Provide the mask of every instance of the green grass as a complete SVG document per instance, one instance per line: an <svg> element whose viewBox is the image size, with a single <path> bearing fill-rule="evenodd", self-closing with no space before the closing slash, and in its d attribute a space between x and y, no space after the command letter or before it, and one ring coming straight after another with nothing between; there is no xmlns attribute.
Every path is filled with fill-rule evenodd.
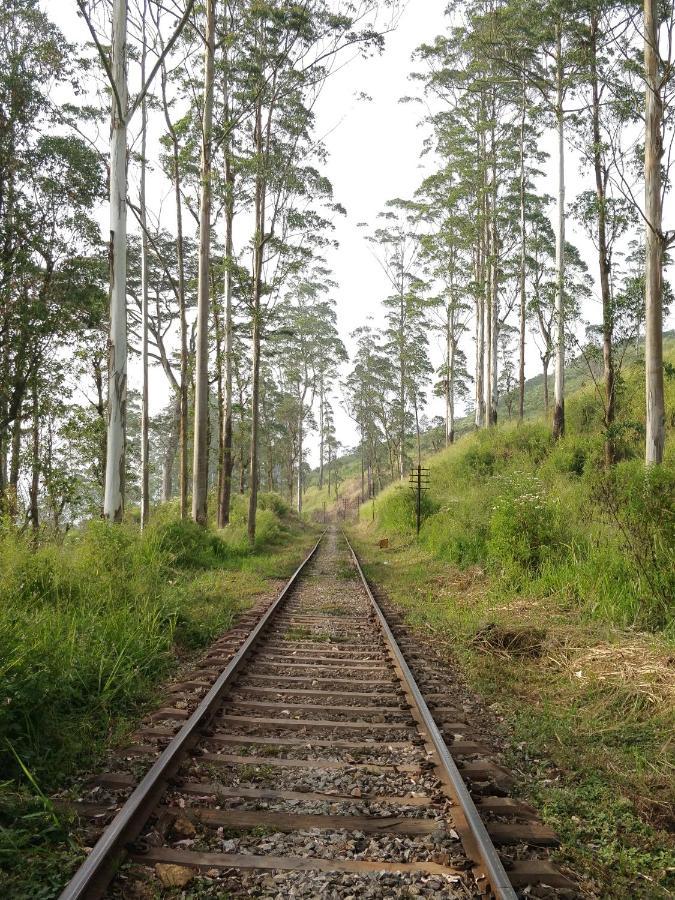
<svg viewBox="0 0 675 900"><path fill-rule="evenodd" d="M675 886L675 793L671 747L675 724L673 645L675 630L675 428L669 412L665 465L646 472L643 464L644 374L639 365L623 372L616 434L619 462L609 474L603 470L600 414L593 387L585 383L567 398L567 437L554 444L548 423L533 419L518 427L508 424L467 436L446 451L426 458L432 474L419 541L415 539L413 498L408 487L391 486L378 497L376 523L367 515L352 532L369 574L405 612L406 620L445 655L458 657L471 685L508 724L510 732L508 760L520 777L519 792L534 802L563 841L557 859L581 875L586 894L606 898L655 898L671 896ZM675 410L675 378L666 376L667 410ZM669 342L668 361L675 360L675 347ZM379 539L389 537L388 548L379 548Z"/></svg>
<svg viewBox="0 0 675 900"><path fill-rule="evenodd" d="M97 520L68 533L60 542L47 540L37 547L12 530L0 534L0 680L3 689L0 707L0 859L7 882L0 873L0 892L12 898L54 896L53 882L63 878L63 862L80 852L63 841L65 829L45 796L78 771L94 766L107 746L123 740L143 710L157 700L156 688L177 666L183 656L207 645L259 596L274 587L269 580L289 577L316 536L300 524L278 497L263 494L255 549L250 549L245 539L244 502L236 498L232 525L220 532L177 520L173 506L159 509L144 534L131 524L113 526Z"/></svg>

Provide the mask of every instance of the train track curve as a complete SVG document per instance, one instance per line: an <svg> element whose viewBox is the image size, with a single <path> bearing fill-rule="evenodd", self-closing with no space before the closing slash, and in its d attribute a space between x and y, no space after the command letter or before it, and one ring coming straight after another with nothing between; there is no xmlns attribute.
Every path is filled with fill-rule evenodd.
<svg viewBox="0 0 675 900"><path fill-rule="evenodd" d="M481 746L463 737L464 723L444 691L421 691L394 633L374 596L346 535L332 528L324 534L272 604L261 613L253 613L214 645L201 668L172 688L170 704L153 714L151 726L139 730L136 743L117 757L114 769L93 780L89 791L70 806L98 840L61 895L61 900L145 896L138 885L148 878L169 889L182 888L188 898L195 872L205 878L199 897L430 897L464 898L485 896L513 900L521 889L548 886L570 897L570 883L548 861L530 853L524 858L503 857L504 846L553 844L556 836L535 821L532 808L483 787L498 782L499 767L481 757ZM133 865L118 872L123 858Z"/></svg>

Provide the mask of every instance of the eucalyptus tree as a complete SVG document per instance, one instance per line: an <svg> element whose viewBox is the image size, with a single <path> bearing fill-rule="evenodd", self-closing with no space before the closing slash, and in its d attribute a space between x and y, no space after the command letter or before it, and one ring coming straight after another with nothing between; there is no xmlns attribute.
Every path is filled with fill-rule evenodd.
<svg viewBox="0 0 675 900"><path fill-rule="evenodd" d="M73 105L66 121L60 121L55 95L63 87L74 89L80 76L74 48L44 14L36 0L14 0L0 8L0 236L0 507L4 504L8 490L15 494L23 424L29 408L31 391L44 360L81 332L87 317L86 303L93 300L99 285L93 275L100 250L92 209L104 190L104 173L98 156L77 132L83 121L82 111Z"/></svg>
<svg viewBox="0 0 675 900"><path fill-rule="evenodd" d="M364 49L381 46L382 39L367 18L378 8L375 2L329 4L326 0L315 0L301 4L271 0L246 6L243 11L241 33L242 68L233 93L243 97L243 105L252 110L243 133L247 144L242 155L242 168L252 183L254 228L250 244L251 276L250 314L252 354L251 421L248 529L249 541L255 540L258 481L258 447L261 344L266 316L284 279L303 267L315 248L326 242L321 233L329 223L314 210L311 203L332 205L332 188L318 170L324 151L311 135L314 104L340 53L350 46Z"/></svg>
<svg viewBox="0 0 675 900"><path fill-rule="evenodd" d="M492 32L492 56L495 74L503 73L513 78L521 87L521 93L529 88L539 98L538 106L554 124L557 138L556 280L555 397L553 424L553 433L556 438L564 435L564 380L566 333L564 285L565 281L565 226L566 216L565 193L565 161L566 129L573 107L572 100L580 74L579 45L580 8L576 0L540 0L535 4L521 0L509 0L490 10L500 24ZM521 336L524 306L522 299L523 281L521 268Z"/></svg>
<svg viewBox="0 0 675 900"><path fill-rule="evenodd" d="M95 26L94 15L99 4L96 0L77 0L77 4L92 37L111 89L110 188L110 314L108 396L107 413L108 417L104 515L115 522L121 521L124 509L126 432L127 364L126 246L127 242L127 131L129 123L140 107L164 59L174 45L191 14L194 0L186 0L173 31L135 97L129 101L127 65L128 0L112 0L112 13L110 51L105 48Z"/></svg>
<svg viewBox="0 0 675 900"><path fill-rule="evenodd" d="M416 55L428 71L415 76L424 80L426 93L442 103L440 110L432 112L433 146L442 163L437 177L456 180L452 190L463 198L467 223L465 232L473 254L471 287L475 308L475 421L477 427L496 423L498 395L498 331L513 303L506 303L507 282L519 274L520 284L522 379L524 383L525 283L524 247L528 202L538 164L544 157L536 148L540 116L532 101L533 92L521 75L502 64L502 55L512 54L511 64L522 56L520 35L505 11L505 4L473 2L465 4L457 24L432 44L420 47ZM510 271L510 262L518 245L520 249L520 272Z"/></svg>
<svg viewBox="0 0 675 900"><path fill-rule="evenodd" d="M472 305L468 299L474 287L471 254L474 231L470 215L471 203L459 178L453 169L444 168L425 180L417 193L420 200L420 213L425 224L431 226L432 230L421 236L422 255L433 284L438 284L438 293L429 300L431 318L438 323L444 342L444 361L439 370L445 403L445 446L454 442L455 405L458 395L464 397L468 386L465 354L460 350L459 343L468 331Z"/></svg>
<svg viewBox="0 0 675 900"><path fill-rule="evenodd" d="M334 372L339 364L347 359L346 351L338 333L334 301L325 296L331 284L327 270L321 266L290 286L281 309L277 341L278 363L283 379L291 388L295 396L297 415L297 482L296 509L301 514L304 488L303 473L305 422L313 407L319 389L327 373Z"/></svg>
<svg viewBox="0 0 675 900"><path fill-rule="evenodd" d="M207 518L208 471L208 418L209 384L208 375L209 345L211 232L213 103L215 60L215 0L206 0L204 19L204 78L202 108L199 219L199 255L197 309L197 336L195 370L195 403L192 500L192 519L205 526Z"/></svg>
<svg viewBox="0 0 675 900"><path fill-rule="evenodd" d="M430 367L427 355L427 305L424 294L426 285L421 276L421 248L419 230L419 216L411 205L399 200L388 201L386 210L378 215L379 224L367 238L382 270L391 293L383 301L387 326L382 332L384 350L390 358L396 387L397 399L394 428L396 436L399 478L404 479L406 458L406 437L411 405L416 413L421 389L429 375Z"/></svg>
<svg viewBox="0 0 675 900"><path fill-rule="evenodd" d="M148 252L145 275L147 290L147 312L143 316L142 254L139 250L138 241L132 238L129 243L127 292L133 301L129 309L129 335L140 345L144 321L148 332L148 359L160 366L166 378L171 395L170 411L166 419L168 433L162 465L162 480L161 499L166 502L173 496L173 475L176 456L179 450L182 432L182 401L181 388L183 364L183 355L180 348L182 341L182 321L186 311L195 308L196 269L197 255L195 241L184 238L179 254L174 236L149 224L143 232L148 244ZM179 333L179 349L176 353L174 348L177 329ZM179 462L179 476L182 465L182 456Z"/></svg>
<svg viewBox="0 0 675 900"><path fill-rule="evenodd" d="M356 348L352 358L352 367L344 383L345 406L348 413L358 426L362 444L366 447L367 466L369 477L377 480L378 489L382 488L384 480L381 463L381 447L385 450L390 480L396 478L397 446L396 424L397 404L393 362L384 349L382 337L369 323L358 328L351 334L356 343Z"/></svg>
<svg viewBox="0 0 675 900"><path fill-rule="evenodd" d="M188 399L190 375L186 289L186 257L183 221L183 183L186 173L190 172L193 149L190 138L190 104L193 94L190 64L195 55L197 43L194 29L186 26L177 42L177 48L181 53L181 59L168 69L166 57L162 59L160 71L160 97L163 116L167 131L160 139L160 162L173 187L176 231L175 237L177 264L175 284L179 313L180 346L179 413L179 501L181 519L186 518L188 510ZM159 21L161 11L158 5L152 13L160 49L165 49ZM182 116L173 113L175 108L186 96L190 99L186 102L187 109Z"/></svg>

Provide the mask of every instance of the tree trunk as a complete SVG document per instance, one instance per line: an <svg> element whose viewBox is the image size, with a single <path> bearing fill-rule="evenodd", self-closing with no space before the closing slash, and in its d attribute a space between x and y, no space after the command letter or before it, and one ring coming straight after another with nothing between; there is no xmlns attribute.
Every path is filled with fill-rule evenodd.
<svg viewBox="0 0 675 900"><path fill-rule="evenodd" d="M40 458L39 410L37 380L37 376L33 376L32 389L32 444L31 467L31 480L29 488L29 516L32 528L35 533L39 530L39 492Z"/></svg>
<svg viewBox="0 0 675 900"><path fill-rule="evenodd" d="M144 97L141 107L141 155L140 188L141 250L141 297L142 345L141 349L142 365L141 449L141 511L140 528L144 529L148 523L150 510L149 481L149 388L148 384L149 370L148 325L148 251L146 195L147 151L147 129L148 123L147 102ZM141 85L145 85L147 52L146 31L147 0L143 2L142 20Z"/></svg>
<svg viewBox="0 0 675 900"><path fill-rule="evenodd" d="M324 473L324 405L325 401L324 382L324 378L322 373L320 381L320 429L320 446L319 469L319 489L323 489Z"/></svg>
<svg viewBox="0 0 675 900"><path fill-rule="evenodd" d="M250 545L255 543L258 484L258 452L260 365L262 316L261 303L263 268L263 258L265 242L266 206L266 181L262 171L263 143L262 102L260 97L256 105L254 136L258 166L255 184L255 228L253 262L252 307L252 386L251 409L252 418L250 436L249 500L247 529Z"/></svg>
<svg viewBox="0 0 675 900"><path fill-rule="evenodd" d="M452 344L451 333L452 329L451 320L452 313L448 309L446 323L446 370L445 393L445 406L446 410L445 421L445 446L447 447L451 444L453 439L451 435L453 427L451 409L451 377L452 355Z"/></svg>
<svg viewBox="0 0 675 900"><path fill-rule="evenodd" d="M446 444L454 444L455 434L455 357L456 343L454 339L450 341L448 361L448 393L447 424Z"/></svg>
<svg viewBox="0 0 675 900"><path fill-rule="evenodd" d="M526 98L525 75L523 73L522 88L520 134L519 136L520 152L519 200L520 204L520 270L519 275L520 285L519 336L519 396L518 417L520 423L524 420L525 375L526 304L526 219L525 210L526 188L525 165L525 140Z"/></svg>
<svg viewBox="0 0 675 900"><path fill-rule="evenodd" d="M162 480L162 499L165 503L171 501L173 494L173 472L175 460L180 438L181 416L181 399L179 391L175 396L174 405L174 413L163 463Z"/></svg>
<svg viewBox="0 0 675 900"><path fill-rule="evenodd" d="M218 439L216 466L217 479L216 502L216 515L218 510L223 489L224 473L224 443L225 435L224 418L225 414L224 403L224 330L220 306L214 285L212 285L212 307L215 344L215 372L210 379L211 383L216 382L216 406L218 419L217 432L217 441ZM211 445L211 427L209 433L209 448Z"/></svg>
<svg viewBox="0 0 675 900"><path fill-rule="evenodd" d="M645 216L646 220L645 257L645 358L646 380L646 437L645 460L647 465L660 464L663 459L665 436L665 417L662 336L662 278L664 245L662 231L661 161L663 152L662 137L663 104L660 87L658 52L659 21L657 0L644 0L644 30L645 34L644 57L646 83L645 128Z"/></svg>
<svg viewBox="0 0 675 900"><path fill-rule="evenodd" d="M92 363L93 374L96 391L96 403L95 407L101 427L101 435L99 447L99 453L95 472L98 484L103 490L104 486L105 467L107 454L106 449L107 435L105 425L106 410L105 406L104 393L103 360L102 356L95 350L93 354ZM104 511L101 507L101 515Z"/></svg>
<svg viewBox="0 0 675 900"><path fill-rule="evenodd" d="M302 471L303 461L303 404L301 399L298 426L298 467L297 490L297 510L299 516L302 512L303 488L303 475Z"/></svg>
<svg viewBox="0 0 675 900"><path fill-rule="evenodd" d="M491 162L492 166L491 185L492 199L490 225L491 235L491 255L492 261L490 287L490 302L491 306L490 315L491 326L490 371L489 415L489 423L492 427L497 424L498 410L498 343L499 321L498 315L499 285L499 239L497 219L498 186L497 181L497 151L495 134L496 106L493 93L492 123L491 134Z"/></svg>
<svg viewBox="0 0 675 900"><path fill-rule="evenodd" d="M555 387L554 398L553 435L555 439L562 438L565 430L564 396L565 340L565 306L564 302L565 278L565 187L564 154L563 74L562 57L562 25L559 21L556 30L556 72L557 90L556 111L558 135L558 211L556 241L556 293L555 297L557 330L555 368Z"/></svg>
<svg viewBox="0 0 675 900"><path fill-rule="evenodd" d="M254 310L252 330L252 381L250 447L249 482L249 498L247 530L249 542L252 546L255 541L258 486L258 448L259 414L260 353L261 348L260 321L260 298L258 292L258 287L254 284ZM262 248L260 248L260 255L262 255ZM255 282L259 283L257 277Z"/></svg>
<svg viewBox="0 0 675 900"><path fill-rule="evenodd" d="M229 149L226 148L225 170L227 195L225 213L225 224L226 228L225 245L226 266L225 277L225 404L223 420L223 471L222 488L219 501L218 518L219 527L224 527L229 523L231 499L233 458L232 450L233 430L233 332L232 309L232 274L234 198L234 176L232 172Z"/></svg>
<svg viewBox="0 0 675 900"><path fill-rule="evenodd" d="M486 205L485 232L486 262L482 296L483 294L484 344L484 393L483 426L488 428L491 423L492 371L493 333L491 290L494 263L493 250L491 238L490 213L490 206L489 201Z"/></svg>
<svg viewBox="0 0 675 900"><path fill-rule="evenodd" d="M593 158L598 210L598 257L603 315L603 366L605 397L604 402L604 418L605 434L604 451L605 465L608 469L613 464L615 456L612 431L615 415L615 376L613 358L613 330L614 326L610 282L610 263L607 245L606 224L606 178L603 167L600 126L600 98L597 68L598 16L596 11L591 17L590 40L590 63L592 98Z"/></svg>
<svg viewBox="0 0 675 900"><path fill-rule="evenodd" d="M208 334L209 328L211 194L211 169L215 34L215 0L206 0L206 23L204 69L204 105L203 112L200 181L198 292L197 309L197 336L195 374L196 381L194 435L192 516L195 522L205 526L207 519L208 471L209 454L208 435L208 416L209 382L208 376L209 346Z"/></svg>
<svg viewBox="0 0 675 900"><path fill-rule="evenodd" d="M485 332L483 283L487 252L485 245L485 235L484 230L486 197L484 179L476 209L477 217L477 230L475 268L476 298L476 396L475 425L477 429L483 427L485 420L485 388L484 377L485 355ZM485 135L482 127L483 113L483 97L481 96L477 126L476 166L479 173L482 169L485 155L484 149Z"/></svg>
<svg viewBox="0 0 675 900"><path fill-rule="evenodd" d="M127 182L126 158L127 152L127 75L126 66L127 0L113 0L111 63L114 87L112 106L110 178L110 325L108 351L108 411L104 505L104 514L110 521L121 522L124 513L126 448L127 350L126 260L127 246L126 208Z"/></svg>
<svg viewBox="0 0 675 900"><path fill-rule="evenodd" d="M399 328L399 355L400 373L399 396L400 415L399 432L399 474L400 480L404 480L405 470L405 427L406 393L405 385L406 373L404 354L405 297L403 286L401 286L400 293Z"/></svg>
<svg viewBox="0 0 675 900"><path fill-rule="evenodd" d="M477 287L476 302L476 364L475 368L476 374L476 393L475 426L480 429L483 425L484 397L484 383L483 379L484 365L485 329L483 313L483 305L481 287L481 264L477 263L477 274L476 283ZM480 255L480 250L477 250L477 259Z"/></svg>
<svg viewBox="0 0 675 900"><path fill-rule="evenodd" d="M179 470L180 519L187 518L188 476L188 417L189 413L188 394L189 379L188 364L188 341L185 296L185 273L182 210L181 175L178 136L170 118L166 90L167 79L165 67L163 65L161 82L164 113L165 119L172 143L172 158L173 180L176 214L176 241L180 330L180 375L179 398L180 405L179 444L180 449Z"/></svg>
<svg viewBox="0 0 675 900"><path fill-rule="evenodd" d="M15 520L18 512L18 486L21 463L21 430L23 411L23 401L20 401L12 424L11 441L11 456L9 470L9 480L6 492L6 502L8 514L11 520Z"/></svg>
<svg viewBox="0 0 675 900"><path fill-rule="evenodd" d="M545 414L548 417L549 405L549 398L548 375L549 360L548 356L542 357L543 371L544 398Z"/></svg>

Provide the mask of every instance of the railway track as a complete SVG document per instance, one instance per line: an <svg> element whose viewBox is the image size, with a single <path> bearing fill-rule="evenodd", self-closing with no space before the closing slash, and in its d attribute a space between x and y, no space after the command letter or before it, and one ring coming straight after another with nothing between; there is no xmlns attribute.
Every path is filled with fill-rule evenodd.
<svg viewBox="0 0 675 900"><path fill-rule="evenodd" d="M515 898L523 887L539 896L571 896L571 883L531 848L555 843L555 835L537 822L534 809L504 796L501 784L506 774L466 732L466 721L453 702L452 689L424 673L425 699L344 535L332 529L324 535L272 605L251 614L212 648L200 667L171 688L169 705L156 712L107 773L92 780L71 807L86 825L93 848L60 897L64 900L103 897L147 898L182 887L183 896L220 897L478 897ZM403 645L408 658L425 656L407 640ZM122 858L131 863L117 871Z"/></svg>

